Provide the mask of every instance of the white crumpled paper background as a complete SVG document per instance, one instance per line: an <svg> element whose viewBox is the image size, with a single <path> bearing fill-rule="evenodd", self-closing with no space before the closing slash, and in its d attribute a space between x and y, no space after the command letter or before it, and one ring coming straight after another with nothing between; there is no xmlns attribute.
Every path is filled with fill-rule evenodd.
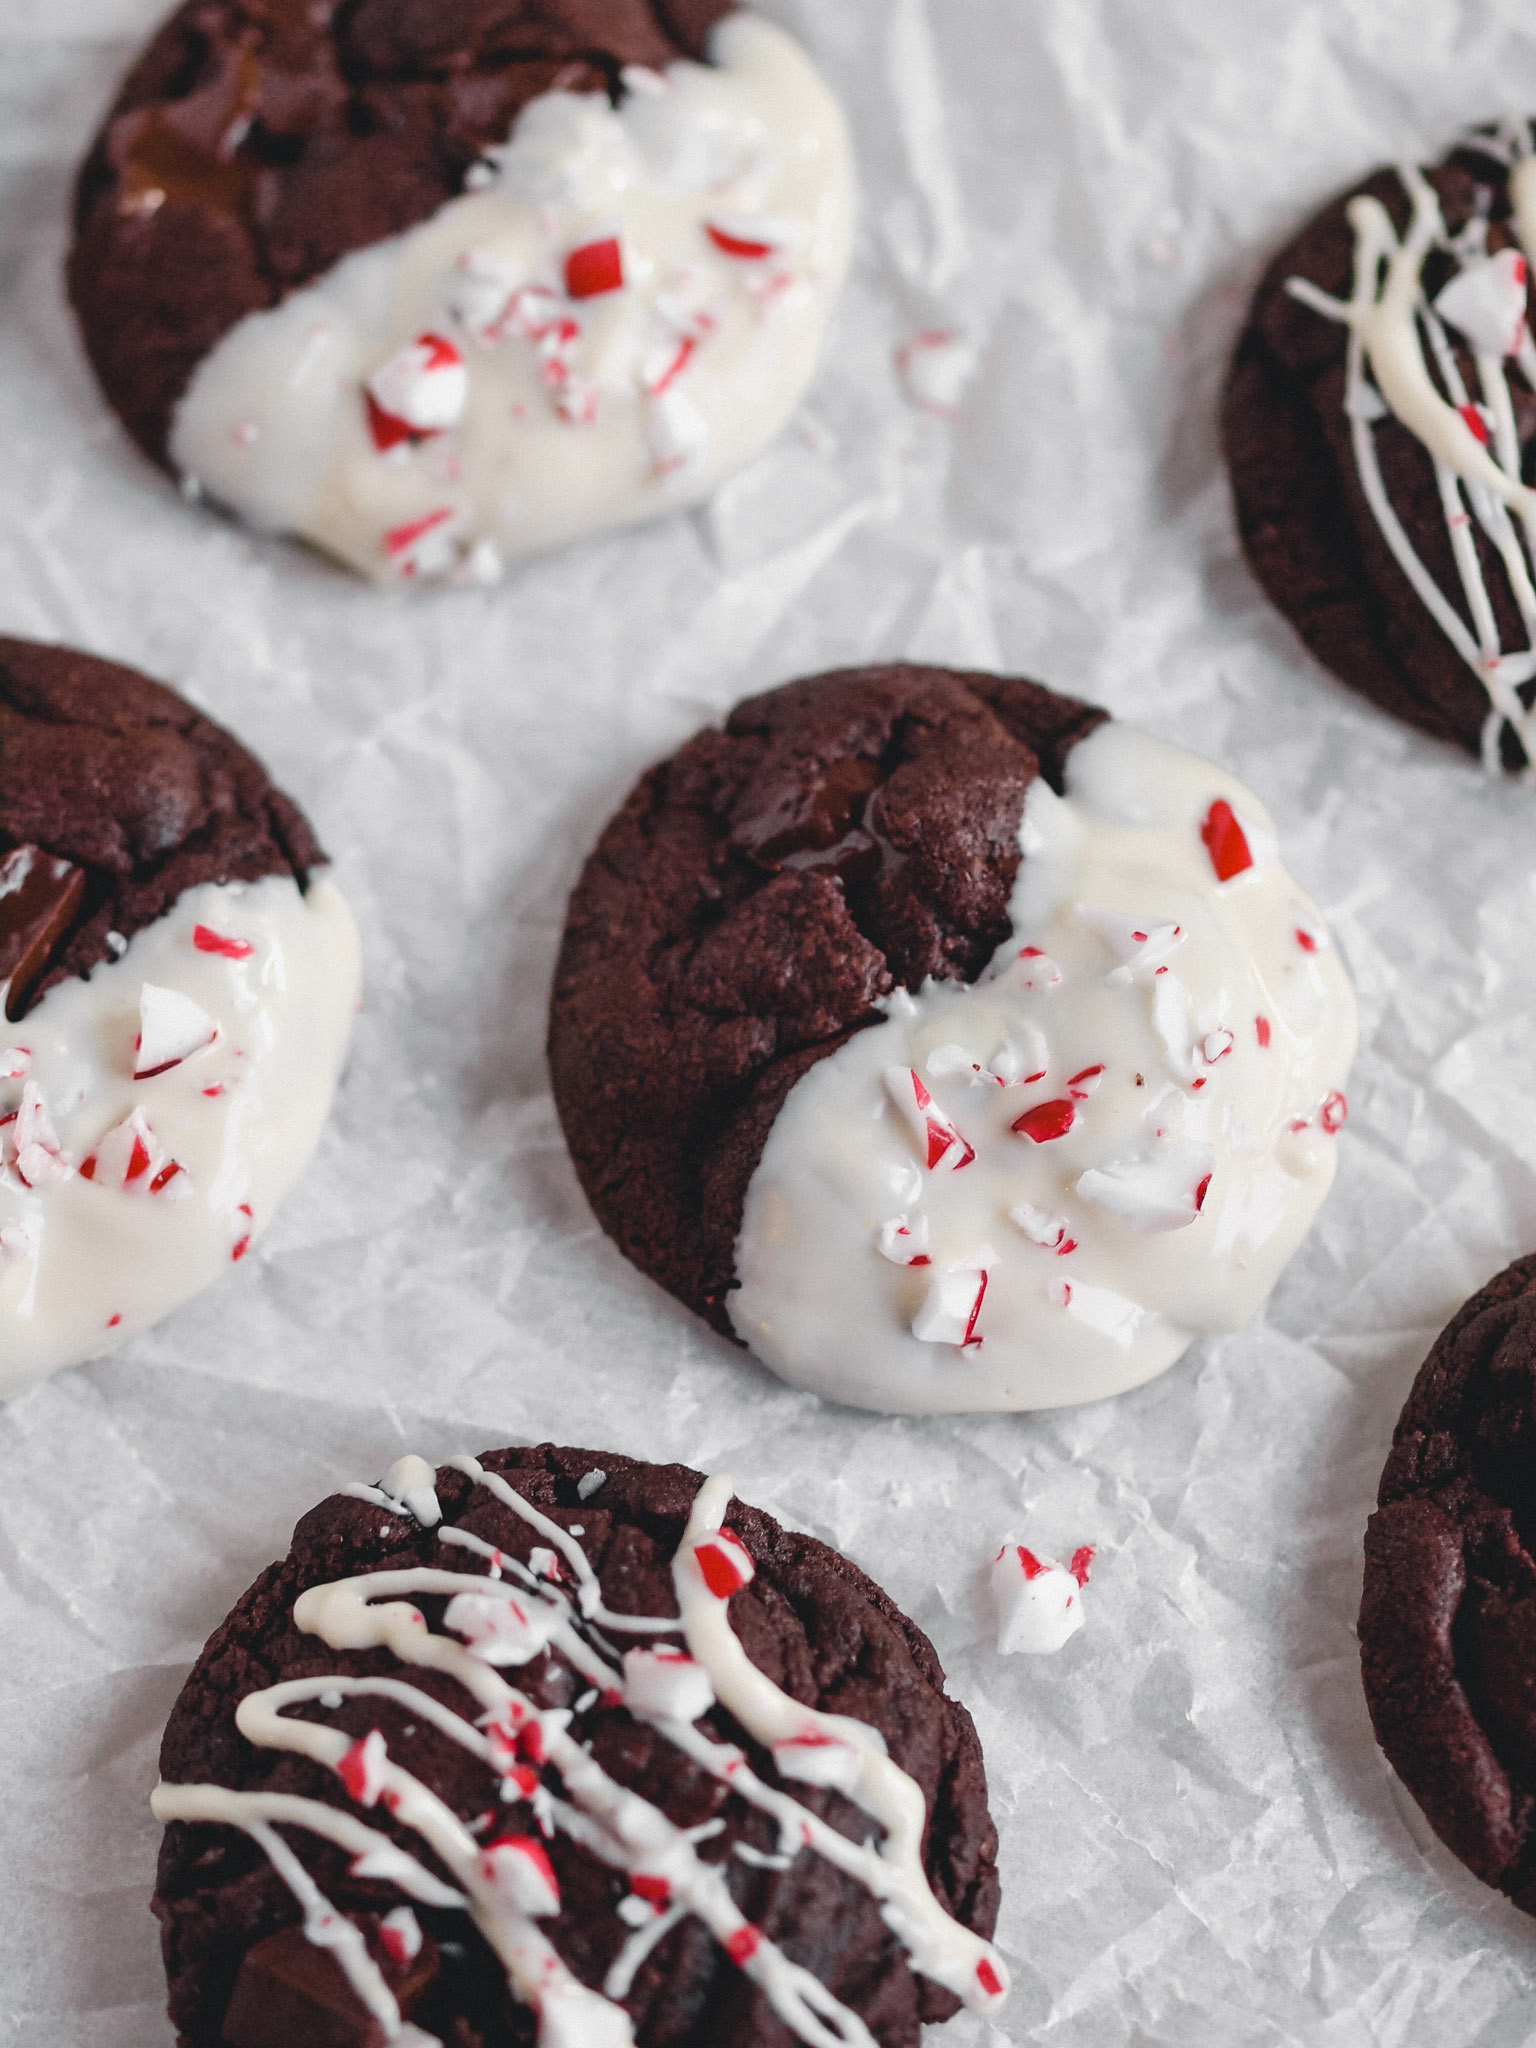
<svg viewBox="0 0 1536 2048"><path fill-rule="evenodd" d="M1212 423L1225 357L1260 260L1318 200L1383 157L1437 151L1466 119L1536 105L1536 22L1509 0L766 0L812 46L850 108L867 200L855 271L823 371L796 428L703 512L520 568L500 592L388 597L190 509L129 449L88 379L59 284L71 170L159 0L0 1L0 627L120 656L180 685L258 750L319 825L365 931L368 1002L329 1135L259 1254L149 1337L0 1411L0 2041L15 2048L168 2048L150 1893L157 1833L147 1807L161 1722L201 1641L315 1498L414 1447L432 1457L541 1435L733 1471L743 1495L848 1550L928 1629L982 1732L1004 1849L1003 1941L1017 1986L997 2028L962 2018L942 2040L1100 2048L1515 2044L1529 2040L1536 1930L1440 1850L1374 1750L1357 1676L1360 1537L1395 1414L1431 1336L1471 1290L1536 1240L1534 790L1501 786L1333 686L1265 607L1238 558ZM1118 1402L1021 1419L879 1420L784 1390L631 1272L593 1226L564 1155L541 1060L545 995L566 896L586 847L638 771L745 693L820 667L897 655L1033 672L1231 765L1276 812L1292 869L1328 910L1359 985L1364 1034L1337 1190L1258 1322ZM1054 1660L994 1655L983 1568L1007 1535L1059 1553L1097 1544L1087 1628ZM954 424L921 415L900 394L892 351L928 325L963 328L980 363Z"/></svg>

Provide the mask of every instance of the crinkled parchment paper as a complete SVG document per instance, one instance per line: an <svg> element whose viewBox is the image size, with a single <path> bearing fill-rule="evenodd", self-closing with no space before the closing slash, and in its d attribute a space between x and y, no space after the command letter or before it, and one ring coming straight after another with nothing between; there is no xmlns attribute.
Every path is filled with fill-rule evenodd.
<svg viewBox="0 0 1536 2048"><path fill-rule="evenodd" d="M541 1435L732 1470L743 1495L848 1550L926 1627L981 1727L1004 1848L1003 1940L1017 1984L1000 2028L962 2019L942 2040L1100 2048L1515 2044L1529 2039L1536 1932L1437 1847L1375 1752L1359 1687L1355 1635L1361 1533L1394 1416L1430 1337L1467 1293L1536 1240L1536 1126L1530 1054L1536 999L1536 790L1503 787L1355 701L1309 665L1239 563L1212 428L1224 357L1263 255L1317 200L1383 157L1436 152L1465 119L1536 104L1536 22L1512 0L769 0L812 45L851 109L867 201L855 272L824 370L795 430L704 512L520 568L502 590L390 598L188 508L129 449L88 380L59 289L70 170L158 0L0 0L0 626L139 662L235 726L314 816L362 921L368 1008L321 1155L256 1256L156 1332L0 1412L0 2041L15 2048L167 2048L150 1892L157 1831L147 1809L160 1725L197 1646L315 1498L415 1447L430 1457ZM747 692L822 666L900 655L1020 669L1085 694L1237 769L1276 812L1291 866L1328 910L1359 984L1365 1028L1336 1192L1262 1318L1116 1403L1019 1419L881 1421L785 1391L635 1276L592 1226L561 1147L540 1055L546 990L565 897L586 846L639 769ZM1010 1533L1051 1551L1098 1545L1086 1627L1056 1659L997 1658L981 1596L985 1564ZM892 352L929 326L962 328L979 358L957 420L926 417L902 397Z"/></svg>

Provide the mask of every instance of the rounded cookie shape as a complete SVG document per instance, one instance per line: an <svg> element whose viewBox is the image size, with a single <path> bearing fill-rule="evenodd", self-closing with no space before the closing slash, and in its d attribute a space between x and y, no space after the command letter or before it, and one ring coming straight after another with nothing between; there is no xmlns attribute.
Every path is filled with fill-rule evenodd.
<svg viewBox="0 0 1536 2048"><path fill-rule="evenodd" d="M347 6L294 0L191 0L165 26L125 83L81 174L69 285L89 353L110 400L146 453L259 528L300 534L370 577L494 580L509 557L696 501L778 432L807 384L848 258L853 202L852 160L840 113L800 47L772 24L713 0L375 0Z"/></svg>
<svg viewBox="0 0 1536 2048"><path fill-rule="evenodd" d="M1421 1368L1397 1425L1365 1542L1365 1575L1359 1627L1364 1685L1375 1732L1385 1754L1441 1839L1478 1878L1506 1893L1526 1912L1536 1912L1536 1700L1532 1679L1536 1623L1536 1495L1531 1482L1536 1386L1536 1260L1519 1259L1468 1302L1440 1335Z"/></svg>
<svg viewBox="0 0 1536 2048"><path fill-rule="evenodd" d="M304 818L232 736L171 690L130 669L66 649L0 638L0 986L6 1017L0 1047L0 1395L8 1395L55 1368L98 1355L170 1311L244 1254L310 1156L327 1111L357 1000L358 947L349 911L334 886L312 875L324 858Z"/></svg>
<svg viewBox="0 0 1536 2048"><path fill-rule="evenodd" d="M170 1716L153 1806L167 1826L154 1899L181 2048L381 2048L384 2042L540 2043L542 2048L639 2048L686 2040L733 2048L779 2041L912 2048L925 2021L1000 2007L1008 1973L989 1940L997 1915L996 1843L977 1738L923 1634L846 1558L733 1499L729 1479L548 1444L429 1464L407 1456L376 1486L351 1484L299 1521L288 1556L258 1578L205 1648Z"/></svg>
<svg viewBox="0 0 1536 2048"><path fill-rule="evenodd" d="M556 1101L580 1180L603 1226L635 1264L794 1383L861 1406L910 1411L1044 1406L1116 1392L1167 1367L1199 1331L1235 1328L1264 1298L1330 1183L1355 1030L1353 999L1319 914L1281 868L1263 806L1223 771L1024 680L896 665L811 678L751 700L645 778L601 838L572 897L552 1002L549 1054Z"/></svg>
<svg viewBox="0 0 1536 2048"><path fill-rule="evenodd" d="M1528 773L1536 761L1536 618L1531 537L1536 531L1536 350L1531 341L1529 259L1536 247L1536 133L1523 121L1469 131L1437 166L1383 168L1332 202L1268 265L1237 348L1224 400L1224 438L1242 544L1259 582L1321 663L1390 712L1479 756L1488 769Z"/></svg>

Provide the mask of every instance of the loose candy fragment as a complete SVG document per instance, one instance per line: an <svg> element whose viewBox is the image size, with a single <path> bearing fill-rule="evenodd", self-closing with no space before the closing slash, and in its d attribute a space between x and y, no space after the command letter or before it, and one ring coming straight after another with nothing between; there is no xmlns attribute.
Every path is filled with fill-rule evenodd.
<svg viewBox="0 0 1536 2048"><path fill-rule="evenodd" d="M1069 1570L1053 1560L1041 1558L1023 1545L1009 1544L1000 1551L989 1575L996 1607L999 1654L1047 1654L1059 1651L1084 1623L1080 1581Z"/></svg>
<svg viewBox="0 0 1536 2048"><path fill-rule="evenodd" d="M194 926L192 937L194 946L197 950L239 961L252 957L255 949L250 942L224 935L203 924L199 923Z"/></svg>
<svg viewBox="0 0 1536 2048"><path fill-rule="evenodd" d="M1077 1194L1147 1235L1178 1230L1193 1224L1200 1213L1216 1160L1210 1147L1195 1142L1153 1141L1147 1152L1084 1171L1076 1183Z"/></svg>
<svg viewBox="0 0 1536 2048"><path fill-rule="evenodd" d="M1049 1065L1048 1045L1042 1030L1026 1021L1018 1026L992 1056L989 1065L990 1074L1003 1086L1032 1085L1045 1078Z"/></svg>
<svg viewBox="0 0 1536 2048"><path fill-rule="evenodd" d="M464 411L468 390L467 368L455 344L439 334L427 333L394 353L369 378L366 385L370 428L376 445L383 453L404 439L419 439L439 434L456 424Z"/></svg>
<svg viewBox="0 0 1536 2048"><path fill-rule="evenodd" d="M212 1043L218 1035L217 1023L203 1008L183 992L146 982L142 985L140 999L140 1028L133 1071L134 1080L144 1080L164 1073Z"/></svg>
<svg viewBox="0 0 1536 2048"><path fill-rule="evenodd" d="M1148 967L1155 967L1186 940L1183 927L1166 921L1161 923L1078 901L1072 909L1075 922L1098 933L1120 962L1106 977L1106 986L1123 986Z"/></svg>
<svg viewBox="0 0 1536 2048"><path fill-rule="evenodd" d="M467 1642L474 1655L492 1666L522 1666L544 1651L563 1622L562 1610L553 1603L531 1597L525 1604L513 1597L466 1593L453 1596L444 1613L444 1625Z"/></svg>
<svg viewBox="0 0 1536 2048"><path fill-rule="evenodd" d="M931 1264L929 1219L921 1215L912 1220L904 1213L880 1225L877 1235L877 1247L882 1256L894 1264L907 1267L919 1267Z"/></svg>
<svg viewBox="0 0 1536 2048"><path fill-rule="evenodd" d="M739 1538L728 1529L720 1529L695 1545L693 1554L706 1587L717 1598L726 1599L749 1584L755 1576L755 1564Z"/></svg>
<svg viewBox="0 0 1536 2048"><path fill-rule="evenodd" d="M622 290L626 281L622 248L617 235L609 235L585 243L570 251L565 260L564 271L565 288L570 298L578 301Z"/></svg>
<svg viewBox="0 0 1536 2048"><path fill-rule="evenodd" d="M1255 865L1247 837L1230 804L1224 799L1217 799L1211 804L1201 828L1201 835L1219 883L1225 883Z"/></svg>
<svg viewBox="0 0 1536 2048"><path fill-rule="evenodd" d="M1335 1134L1342 1129L1348 1117L1348 1102L1342 1091L1334 1091L1324 1100L1319 1113L1319 1119L1324 1130L1331 1134Z"/></svg>
<svg viewBox="0 0 1536 2048"><path fill-rule="evenodd" d="M739 261L755 262L793 251L804 238L804 229L799 222L780 216L720 211L704 222L705 234L719 252Z"/></svg>
<svg viewBox="0 0 1536 2048"><path fill-rule="evenodd" d="M390 1959L398 1965L404 1966L415 1960L423 1945L423 1934L415 1915L409 1906L401 1905L382 1917L379 1928L380 1941Z"/></svg>
<svg viewBox="0 0 1536 2048"><path fill-rule="evenodd" d="M456 515L452 507L440 506L425 514L389 529L384 536L384 550L387 558L398 574L407 579L445 574L454 565L458 551L451 532Z"/></svg>
<svg viewBox="0 0 1536 2048"><path fill-rule="evenodd" d="M448 278L446 300L451 315L468 336L482 349L492 349L504 338L504 322L510 302L519 285L519 274L513 267L484 250L473 249L460 256Z"/></svg>
<svg viewBox="0 0 1536 2048"><path fill-rule="evenodd" d="M888 1095L917 1142L919 1155L928 1171L956 1171L972 1163L976 1153L934 1101L920 1077L911 1067L886 1067L883 1076Z"/></svg>
<svg viewBox="0 0 1536 2048"><path fill-rule="evenodd" d="M1068 1220L1063 1216L1041 1210L1027 1203L1021 1203L1010 1208L1009 1217L1030 1241L1061 1256L1068 1255L1077 1248L1076 1241L1070 1237Z"/></svg>
<svg viewBox="0 0 1536 2048"><path fill-rule="evenodd" d="M28 1189L69 1177L73 1169L63 1155L41 1094L34 1082L26 1080L18 1109L0 1122L10 1125L14 1149L12 1163L17 1176Z"/></svg>
<svg viewBox="0 0 1536 2048"><path fill-rule="evenodd" d="M0 1080L15 1080L24 1078L29 1070L32 1056L29 1048L13 1045L0 1053Z"/></svg>
<svg viewBox="0 0 1536 2048"><path fill-rule="evenodd" d="M498 1838L483 1849L480 1859L481 1875L494 1891L518 1911L530 1917L548 1917L561 1910L560 1891L553 1867L542 1844L534 1836L508 1836Z"/></svg>
<svg viewBox="0 0 1536 2048"><path fill-rule="evenodd" d="M969 1348L982 1342L976 1332L987 1289L990 1267L996 1263L996 1254L988 1245L966 1260L955 1262L949 1269L933 1274L924 1299L912 1322L912 1335L920 1341Z"/></svg>
<svg viewBox="0 0 1536 2048"><path fill-rule="evenodd" d="M1064 978L1059 964L1037 946L1027 945L1019 950L1008 969L1011 978L1020 986L1027 989L1046 989L1059 986Z"/></svg>
<svg viewBox="0 0 1536 2048"><path fill-rule="evenodd" d="M848 1792L857 1782L860 1771L860 1756L851 1744L818 1730L810 1730L798 1736L774 1743L772 1753L775 1765L781 1775L794 1781Z"/></svg>
<svg viewBox="0 0 1536 2048"><path fill-rule="evenodd" d="M1065 1137L1074 1127L1077 1114L1071 1099L1059 1098L1034 1105L1013 1122L1012 1130L1036 1144L1045 1144Z"/></svg>
<svg viewBox="0 0 1536 2048"><path fill-rule="evenodd" d="M1516 249L1506 248L1485 259L1469 261L1444 287L1433 301L1435 311L1469 340L1475 352L1501 359L1517 354L1527 333L1528 273L1525 257Z"/></svg>
<svg viewBox="0 0 1536 2048"><path fill-rule="evenodd" d="M384 1793L388 1762L386 1742L381 1732L376 1728L350 1746L337 1765L337 1771L350 1798L359 1805L372 1808Z"/></svg>
<svg viewBox="0 0 1536 2048"><path fill-rule="evenodd" d="M624 1703L634 1714L693 1723L715 1704L715 1692L707 1669L678 1648L659 1644L651 1649L632 1648L623 1655Z"/></svg>

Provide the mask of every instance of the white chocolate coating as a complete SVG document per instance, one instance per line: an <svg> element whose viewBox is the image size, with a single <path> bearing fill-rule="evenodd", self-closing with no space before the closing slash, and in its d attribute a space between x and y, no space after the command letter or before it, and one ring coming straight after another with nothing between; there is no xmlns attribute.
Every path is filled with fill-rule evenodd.
<svg viewBox="0 0 1536 2048"><path fill-rule="evenodd" d="M780 431L808 384L848 261L855 201L851 154L840 111L799 46L768 22L740 13L721 21L711 41L712 66L678 62L662 73L631 70L624 103L556 91L529 102L484 182L411 231L355 253L277 307L244 318L202 361L176 413L169 452L182 475L261 528L300 534L370 577L456 576L493 581L505 559L698 501ZM569 296L567 257L616 238L622 250L623 288ZM365 386L418 435L381 452L370 424ZM400 355L425 335L451 344L439 375Z"/></svg>
<svg viewBox="0 0 1536 2048"><path fill-rule="evenodd" d="M1353 995L1316 910L1275 859L1273 828L1254 796L1216 766L1112 722L1072 750L1062 799L1037 780L1020 831L1025 852L1011 906L1013 933L976 986L931 983L807 1072L786 1098L747 1193L730 1305L736 1331L783 1378L845 1403L888 1411L1023 1410L1101 1398L1137 1385L1172 1365L1198 1333L1235 1330L1262 1304L1329 1188L1357 1029ZM1231 806L1253 863L1223 883L1201 831L1218 799ZM926 1153L891 1079L916 1072L939 1111ZM1013 1128L1032 1109L1038 1141Z"/></svg>
<svg viewBox="0 0 1536 2048"><path fill-rule="evenodd" d="M0 1179L0 1396L8 1396L59 1367L98 1356L159 1319L220 1275L258 1236L309 1159L324 1123L355 1014L360 950L349 909L334 885L318 879L303 896L288 876L251 884L205 884L187 891L166 915L134 935L119 958L51 989L8 1034L6 1046L25 1049L24 1076L0 1083L5 1108L21 1106L6 1135ZM134 1079L145 985L190 999L218 1028L212 1041L160 1072ZM35 1163L16 1141L37 1134L39 1103L48 1160ZM197 944L198 929L250 951L239 958ZM135 1174L134 1138L150 1156Z"/></svg>

